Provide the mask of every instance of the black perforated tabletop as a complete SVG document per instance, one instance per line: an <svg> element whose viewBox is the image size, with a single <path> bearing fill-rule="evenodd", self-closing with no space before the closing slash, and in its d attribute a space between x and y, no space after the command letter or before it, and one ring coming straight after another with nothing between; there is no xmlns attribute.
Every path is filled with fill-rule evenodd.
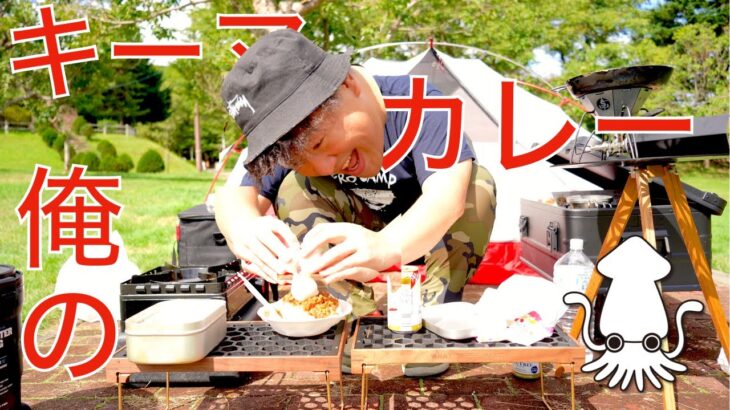
<svg viewBox="0 0 730 410"><path fill-rule="evenodd" d="M424 363L478 363L501 362L545 362L582 364L584 360L584 348L578 344L561 330L556 328L554 334L530 346L525 346L505 341L481 343L474 339L458 340L445 339L424 328L415 333L399 333L388 330L386 318L365 318L358 321L354 347L352 351L352 366L354 371L358 371L361 365Z"/></svg>
<svg viewBox="0 0 730 410"><path fill-rule="evenodd" d="M343 332L344 321L330 329L322 335L298 338L283 336L277 333L266 322L228 322L226 335L219 345L203 359L195 363L168 365L146 365L133 363L126 358L126 349L122 346L106 367L107 379L118 380L118 376L144 372L191 372L242 371L308 371L329 372L333 380L339 380L341 369L341 359L347 334Z"/></svg>
<svg viewBox="0 0 730 410"><path fill-rule="evenodd" d="M363 319L360 323L357 336L356 349L388 349L411 348L415 349L428 348L474 348L497 347L507 347L524 348L525 346L515 343L506 341L502 342L491 342L479 343L476 339L454 340L445 339L424 328L415 333L400 333L391 331L387 326L385 321L381 319ZM537 342L529 347L565 347L576 346L576 342L571 339L560 329L556 328L552 336Z"/></svg>

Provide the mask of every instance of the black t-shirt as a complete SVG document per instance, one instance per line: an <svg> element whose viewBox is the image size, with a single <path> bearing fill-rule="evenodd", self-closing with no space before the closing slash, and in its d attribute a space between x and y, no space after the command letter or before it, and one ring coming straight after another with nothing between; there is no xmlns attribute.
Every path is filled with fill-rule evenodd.
<svg viewBox="0 0 730 410"><path fill-rule="evenodd" d="M352 192L359 197L387 223L408 210L422 193L421 186L428 177L436 171L426 169L425 153L431 156L442 156L445 151L448 128L448 112L444 110L426 110L420 132L410 152L390 171L386 173L382 170L375 177L363 178L341 174L331 175L337 185ZM406 110L388 110L385 124L384 143L384 153L396 143L406 127L409 116ZM375 76L374 78L383 96L410 96L410 76ZM274 203L281 183L290 170L278 165L273 174L263 178L259 193ZM469 144L469 140L466 136L462 141L459 161L474 160L475 156ZM255 180L247 173L241 184L245 186L255 186ZM439 96L443 93L427 84L427 96Z"/></svg>

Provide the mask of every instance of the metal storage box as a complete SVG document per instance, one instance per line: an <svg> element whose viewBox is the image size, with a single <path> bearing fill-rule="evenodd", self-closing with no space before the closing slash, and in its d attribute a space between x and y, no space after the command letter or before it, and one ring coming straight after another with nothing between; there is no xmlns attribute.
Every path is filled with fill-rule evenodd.
<svg viewBox="0 0 730 410"><path fill-rule="evenodd" d="M580 192L556 193L556 197L574 194L608 194L614 196L613 208L597 208L575 209L525 199L521 200L521 213L520 224L523 261L548 279L552 279L554 264L558 258L569 250L569 239L574 238L584 239L584 252L595 263L615 210L616 198L621 192L611 191ZM667 291L694 290L700 289L671 206L662 197L652 197L652 209L656 234L657 250L669 260L672 266L672 271L662 282L663 289ZM710 213L690 199L690 206L707 259L711 261L711 235ZM623 234L624 238L635 235L642 236L639 208L636 206ZM606 289L610 283L610 279L604 278L601 289Z"/></svg>

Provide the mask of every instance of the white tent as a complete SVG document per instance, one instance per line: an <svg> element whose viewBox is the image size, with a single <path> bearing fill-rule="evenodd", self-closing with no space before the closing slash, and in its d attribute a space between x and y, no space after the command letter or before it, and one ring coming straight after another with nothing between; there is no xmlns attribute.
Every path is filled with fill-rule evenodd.
<svg viewBox="0 0 730 410"><path fill-rule="evenodd" d="M497 215L490 242L503 242L520 241L519 227L520 198L539 200L551 197L552 192L601 189L565 170L552 168L550 162L542 161L528 166L507 170L501 165L498 122L501 117L501 82L506 78L478 59L453 58L436 49L430 49L406 61L390 61L371 58L364 63L365 70L374 75L394 75L415 74L428 76L428 81L447 95L460 96L464 104L464 130L470 138L479 163L486 167L494 176L497 187ZM571 121L560 107L520 88L515 86L514 99L515 122L514 127L514 154L520 154L545 143L561 129L566 120Z"/></svg>
<svg viewBox="0 0 730 410"><path fill-rule="evenodd" d="M520 239L519 226L520 198L537 200L549 198L553 192L601 189L565 170L552 168L550 162L542 161L528 166L507 170L500 164L500 151L498 121L501 116L501 81L507 79L480 60L454 58L434 49L430 49L406 61L390 61L371 58L364 63L366 70L374 75L396 75L415 74L428 76L428 81L445 94L459 96L464 102L464 130L470 138L479 162L491 172L495 179L498 195L497 215L490 242L514 242ZM515 154L523 153L538 145L543 145L562 127L566 120L571 121L561 108L516 86L514 97L515 114L514 135L515 145L514 150ZM242 160L247 155L244 151L228 183L239 184L243 173Z"/></svg>

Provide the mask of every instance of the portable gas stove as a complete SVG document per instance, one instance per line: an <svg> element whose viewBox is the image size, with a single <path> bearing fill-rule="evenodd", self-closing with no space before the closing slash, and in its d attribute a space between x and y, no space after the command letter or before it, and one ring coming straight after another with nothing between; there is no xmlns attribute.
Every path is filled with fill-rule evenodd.
<svg viewBox="0 0 730 410"><path fill-rule="evenodd" d="M730 153L727 135L728 115L706 117L695 117L693 131L686 134L638 133L620 133L593 139L594 133L587 139L578 137L579 131L575 133L574 144L560 155L569 160L570 164L563 167L597 167L609 165L629 166L636 165L671 163L680 160L694 160L706 158L727 157ZM649 110L642 107L651 92L669 81L673 69L668 66L653 65L617 68L578 76L567 81L566 87L575 98L579 100L588 112L597 117L609 116L614 117L654 117L664 112L662 108Z"/></svg>
<svg viewBox="0 0 730 410"><path fill-rule="evenodd" d="M241 269L240 261L236 260L227 264L207 267L203 266L176 267L171 265L161 266L136 276L120 284L120 306L122 325L126 319L154 304L165 300L178 299L219 298L226 301L227 309L227 319L231 320L253 298L236 274ZM262 280L249 275L249 278L264 296L268 298L268 288Z"/></svg>

